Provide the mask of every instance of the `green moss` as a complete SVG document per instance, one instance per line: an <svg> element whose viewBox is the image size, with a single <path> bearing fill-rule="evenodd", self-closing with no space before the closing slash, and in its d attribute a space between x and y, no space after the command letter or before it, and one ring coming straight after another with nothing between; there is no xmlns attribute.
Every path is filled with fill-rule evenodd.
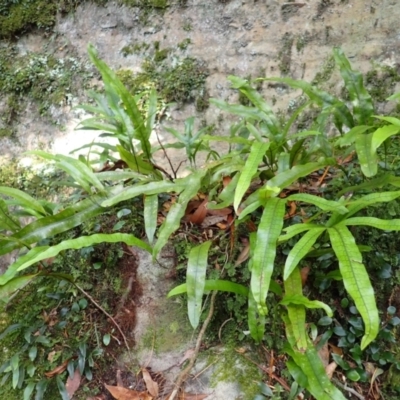
<svg viewBox="0 0 400 400"><path fill-rule="evenodd" d="M144 8L165 9L169 6L169 1L167 0L121 0L122 3L129 6L132 6Z"/></svg>
<svg viewBox="0 0 400 400"><path fill-rule="evenodd" d="M216 386L221 381L237 383L243 393L245 399L253 399L259 392L259 388L258 383L262 380L262 375L258 367L243 356L237 352L237 342L231 341L226 344L222 356L224 361L216 363L216 368L212 378L211 385ZM212 354L209 358L210 365L215 357L220 358L221 354L213 357Z"/></svg>
<svg viewBox="0 0 400 400"><path fill-rule="evenodd" d="M400 83L400 76L395 68L385 66L381 68L376 68L368 72L365 76L365 84L374 101L379 102L383 102L394 92L394 88L399 81Z"/></svg>
<svg viewBox="0 0 400 400"><path fill-rule="evenodd" d="M167 58L170 51L169 49L163 49L161 50L156 50L154 57L154 62L158 63L161 62Z"/></svg>
<svg viewBox="0 0 400 400"><path fill-rule="evenodd" d="M278 55L279 63L279 68L281 72L281 74L285 75L289 74L291 65L291 63L292 47L294 42L294 37L289 33L285 33L285 34L282 39L282 46L280 51Z"/></svg>
<svg viewBox="0 0 400 400"><path fill-rule="evenodd" d="M0 128L0 137L12 137L14 134L14 130L12 128L8 128L9 127L5 128Z"/></svg>
<svg viewBox="0 0 400 400"><path fill-rule="evenodd" d="M185 22L182 27L183 30L188 32L192 31L193 28L191 23L189 22Z"/></svg>
<svg viewBox="0 0 400 400"><path fill-rule="evenodd" d="M203 109L208 103L205 87L205 81L208 74L208 69L196 59L187 57L174 67L163 64L159 65L159 61L147 59L141 67L145 70L141 73L135 75L132 71L124 69L116 72L118 76L131 92L138 93L148 90L152 88L156 88L160 96L166 103L171 102L175 102L182 104L192 101L198 101L198 108Z"/></svg>
<svg viewBox="0 0 400 400"><path fill-rule="evenodd" d="M57 2L45 0L35 0L37 1L21 0L23 1L11 2L6 2L0 10L0 37L7 38L12 37L18 34L26 31L32 28L48 28L54 25L56 19L57 7Z"/></svg>
<svg viewBox="0 0 400 400"><path fill-rule="evenodd" d="M182 41L183 42L178 43L177 47L181 50L183 51L187 49L189 45L190 43L191 45L191 39L189 38L187 38Z"/></svg>
<svg viewBox="0 0 400 400"><path fill-rule="evenodd" d="M20 56L14 47L5 48L0 49L0 91L4 94L9 95L7 106L0 117L7 128L11 127L18 122L18 117L20 110L24 108L28 99L32 100L36 103L41 114L45 114L52 105L58 105L62 104L66 101L68 96L82 89L82 85L91 74L85 65L73 57L59 58L47 53L30 53Z"/></svg>
<svg viewBox="0 0 400 400"><path fill-rule="evenodd" d="M121 50L122 55L125 57L129 55L135 54L139 54L143 52L144 52L150 48L150 44L143 42L142 43L138 43L132 44L134 43L124 46Z"/></svg>
<svg viewBox="0 0 400 400"><path fill-rule="evenodd" d="M317 72L317 73L311 83L314 85L318 86L328 81L331 77L336 67L335 61L333 56L332 56L325 60L323 64L321 71Z"/></svg>

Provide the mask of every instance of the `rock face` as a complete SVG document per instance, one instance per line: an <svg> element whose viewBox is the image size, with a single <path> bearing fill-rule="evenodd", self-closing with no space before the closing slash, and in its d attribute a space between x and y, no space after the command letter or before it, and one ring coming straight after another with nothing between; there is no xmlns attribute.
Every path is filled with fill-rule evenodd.
<svg viewBox="0 0 400 400"><path fill-rule="evenodd" d="M103 7L88 2L80 5L72 15L60 17L51 37L46 38L39 34L31 34L21 38L16 45L21 54L51 48L56 56L64 57L72 53L83 61L87 61L87 43L92 42L103 59L114 68L128 68L135 72L141 71L144 59L150 52L135 51L130 54L120 52L125 46L136 46L137 51L144 44L152 49L155 43L159 49L169 49L168 61L171 65L188 56L200 59L207 66L209 73L206 83L207 96L233 101L237 100L237 94L230 89L226 77L230 74L246 77L273 76L290 76L297 79L313 80L324 68L334 46L341 46L355 68L365 72L379 66L399 67L400 31L398 23L398 3L393 0L369 1L332 0L285 2L273 0L252 0L208 1L188 0L169 7L162 11L150 10L146 13L138 7L129 8L112 1ZM43 147L50 147L59 152L66 152L88 141L86 135L74 131L79 115L71 109L76 100L62 102L49 110L53 124L30 110L20 111L20 121L14 138L0 138L0 154L3 158L19 156L22 150ZM171 110L172 122L180 126L188 116L194 115L207 124L214 124L221 134L226 129L230 121L224 121L219 111L212 106L202 112L197 112L193 104ZM276 102L276 108L286 111L288 96L287 89L278 86L270 87L264 82L263 87L266 97ZM339 91L341 86L331 81L331 89Z"/></svg>

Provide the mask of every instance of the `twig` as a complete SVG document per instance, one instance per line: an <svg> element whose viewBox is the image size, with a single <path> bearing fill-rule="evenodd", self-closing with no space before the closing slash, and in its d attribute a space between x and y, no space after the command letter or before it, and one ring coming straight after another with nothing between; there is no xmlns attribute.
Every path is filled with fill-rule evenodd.
<svg viewBox="0 0 400 400"><path fill-rule="evenodd" d="M339 381L337 379L333 379L334 383L342 389L347 391L355 396L361 400L365 400L365 397L360 394L355 390L351 388L346 385L344 385Z"/></svg>
<svg viewBox="0 0 400 400"><path fill-rule="evenodd" d="M219 329L218 336L219 339L222 344L221 333L222 335L222 330L226 323L227 323L232 320L234 319L232 318L228 318L230 319L225 320L222 324Z"/></svg>
<svg viewBox="0 0 400 400"><path fill-rule="evenodd" d="M210 308L207 317L204 322L197 338L195 349L187 367L181 372L175 382L175 387L168 399L169 400L175 400L182 384L193 367L199 352L203 337L210 322L213 315L214 311L215 300L218 292L213 290L211 297L210 304Z"/></svg>
<svg viewBox="0 0 400 400"><path fill-rule="evenodd" d="M317 186L321 186L328 172L330 167L329 166L327 167L326 168L321 178L319 180L318 179Z"/></svg>
<svg viewBox="0 0 400 400"><path fill-rule="evenodd" d="M88 293L82 288L76 284L74 284L76 288L90 300L96 307L110 319L120 333L123 339L128 352L130 351L130 348L127 341L126 337L118 324L112 316L104 310L104 308L95 301L92 296Z"/></svg>
<svg viewBox="0 0 400 400"><path fill-rule="evenodd" d="M171 169L171 170L174 175L175 180L177 177L176 172L173 167L172 163L165 149L165 148L161 142L157 130L156 133L157 140L160 146L164 153L165 157L166 157ZM172 178L166 171L162 171L165 173L169 176L170 180L172 180ZM158 166L157 168L159 168Z"/></svg>

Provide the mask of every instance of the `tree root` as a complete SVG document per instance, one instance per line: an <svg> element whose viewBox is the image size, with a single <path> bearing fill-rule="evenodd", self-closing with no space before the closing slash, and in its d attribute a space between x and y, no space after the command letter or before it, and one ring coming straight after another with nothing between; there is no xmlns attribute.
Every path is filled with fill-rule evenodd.
<svg viewBox="0 0 400 400"><path fill-rule="evenodd" d="M194 352L190 359L188 366L183 370L181 372L177 378L175 382L175 387L174 389L168 398L168 400L174 400L176 399L182 384L193 367L197 358L204 335L213 315L214 311L215 300L218 292L213 290L210 301L210 308L207 316L198 335Z"/></svg>

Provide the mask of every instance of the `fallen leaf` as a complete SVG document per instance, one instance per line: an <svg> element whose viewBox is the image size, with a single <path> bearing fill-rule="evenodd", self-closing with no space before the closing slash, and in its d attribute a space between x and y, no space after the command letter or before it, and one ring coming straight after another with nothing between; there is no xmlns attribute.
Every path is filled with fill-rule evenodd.
<svg viewBox="0 0 400 400"><path fill-rule="evenodd" d="M257 227L253 221L249 220L246 224L249 231L252 232L256 232L258 228Z"/></svg>
<svg viewBox="0 0 400 400"><path fill-rule="evenodd" d="M52 362L56 353L56 351L52 351L48 354L47 359L48 361Z"/></svg>
<svg viewBox="0 0 400 400"><path fill-rule="evenodd" d="M207 209L207 213L208 215L217 216L225 216L231 214L232 214L232 209L228 208L224 208L220 209Z"/></svg>
<svg viewBox="0 0 400 400"><path fill-rule="evenodd" d="M337 366L336 362L332 362L325 367L325 371L329 379L331 379L335 370L336 370Z"/></svg>
<svg viewBox="0 0 400 400"><path fill-rule="evenodd" d="M226 220L226 217L224 216L211 215L205 217L201 225L202 228L204 229L217 224L221 222Z"/></svg>
<svg viewBox="0 0 400 400"><path fill-rule="evenodd" d="M330 343L329 342L329 346L331 350L331 352L340 356L344 355L343 354L343 350L340 348Z"/></svg>
<svg viewBox="0 0 400 400"><path fill-rule="evenodd" d="M146 368L142 368L141 371L143 376L144 382L145 380L146 387L151 396L156 397L158 396L159 392L159 388L158 383L153 380L149 372Z"/></svg>
<svg viewBox="0 0 400 400"><path fill-rule="evenodd" d="M249 258L250 250L250 244L247 244L242 250L237 259L235 263L235 267L236 267L245 261Z"/></svg>
<svg viewBox="0 0 400 400"><path fill-rule="evenodd" d="M60 365L51 371L46 373L45 374L46 377L50 378L60 374L65 371L70 360L69 358L68 360L66 360Z"/></svg>
<svg viewBox="0 0 400 400"><path fill-rule="evenodd" d="M231 182L232 178L229 176L224 176L223 179L223 186L225 187Z"/></svg>
<svg viewBox="0 0 400 400"><path fill-rule="evenodd" d="M300 272L301 276L302 286L304 287L305 285L309 274L310 268L309 266L305 266L307 267L303 267Z"/></svg>
<svg viewBox="0 0 400 400"><path fill-rule="evenodd" d="M210 395L204 394L194 394L183 392L181 392L179 396L179 400L202 400L208 397Z"/></svg>
<svg viewBox="0 0 400 400"><path fill-rule="evenodd" d="M206 206L208 202L208 197L206 197L193 214L189 216L189 222L199 225L203 222L207 214L207 210Z"/></svg>
<svg viewBox="0 0 400 400"><path fill-rule="evenodd" d="M181 360L179 361L178 366L180 366L187 360L191 359L194 353L195 353L195 349L193 348L191 348L187 350Z"/></svg>
<svg viewBox="0 0 400 400"><path fill-rule="evenodd" d="M75 375L71 378L69 375L66 384L66 390L70 398L72 398L74 394L80 386L81 380L81 375L79 371L79 369L75 369L74 374Z"/></svg>
<svg viewBox="0 0 400 400"><path fill-rule="evenodd" d="M328 366L329 362L330 353L329 350L328 343L325 343L320 349L318 352L319 357L321 360L325 368Z"/></svg>
<svg viewBox="0 0 400 400"><path fill-rule="evenodd" d="M124 386L122 381L121 374L121 370L117 369L116 374L116 376L117 386L122 387Z"/></svg>
<svg viewBox="0 0 400 400"><path fill-rule="evenodd" d="M178 400L202 400L208 397L210 395L204 394L195 394L184 392L179 392L178 396ZM168 400L170 399L170 395L165 399Z"/></svg>
<svg viewBox="0 0 400 400"><path fill-rule="evenodd" d="M105 385L106 388L116 400L151 400L154 398L151 396L146 392L139 392L121 387L117 386L110 386L106 384Z"/></svg>

